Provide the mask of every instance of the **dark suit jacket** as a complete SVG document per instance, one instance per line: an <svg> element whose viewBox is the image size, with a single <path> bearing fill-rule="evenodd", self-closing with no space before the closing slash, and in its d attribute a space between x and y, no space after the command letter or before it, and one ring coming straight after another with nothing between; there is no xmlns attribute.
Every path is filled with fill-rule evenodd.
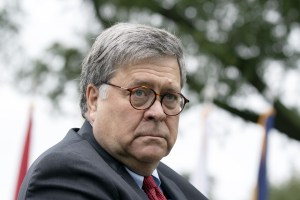
<svg viewBox="0 0 300 200"><path fill-rule="evenodd" d="M121 163L120 163L107 153L96 141L92 133L92 126L86 121L80 129L71 129L67 134L63 140L45 152L32 164L25 177L20 190L18 199L41 200L90 200L94 199L109 200L144 200L148 199L144 191L140 189ZM176 200L207 200L204 196L187 181L182 177L164 164L160 163L157 169L162 183L161 186L165 194L169 199Z"/></svg>

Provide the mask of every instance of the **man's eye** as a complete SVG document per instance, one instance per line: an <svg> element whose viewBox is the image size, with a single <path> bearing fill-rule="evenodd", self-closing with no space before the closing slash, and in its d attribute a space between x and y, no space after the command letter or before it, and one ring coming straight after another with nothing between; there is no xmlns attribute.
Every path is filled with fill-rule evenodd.
<svg viewBox="0 0 300 200"><path fill-rule="evenodd" d="M136 94L134 95L141 96L145 95L145 92L144 91L139 89L140 90L136 90L134 93Z"/></svg>
<svg viewBox="0 0 300 200"><path fill-rule="evenodd" d="M147 96L147 94L145 90L143 89L137 89L133 91L132 94L133 95L137 97L142 97Z"/></svg>
<svg viewBox="0 0 300 200"><path fill-rule="evenodd" d="M176 101L177 99L177 95L169 93L167 94L165 94L164 97L166 101Z"/></svg>

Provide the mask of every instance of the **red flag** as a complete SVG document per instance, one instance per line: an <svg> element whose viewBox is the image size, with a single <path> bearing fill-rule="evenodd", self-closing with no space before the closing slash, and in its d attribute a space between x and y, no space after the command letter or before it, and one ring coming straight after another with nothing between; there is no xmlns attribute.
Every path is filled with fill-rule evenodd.
<svg viewBox="0 0 300 200"><path fill-rule="evenodd" d="M29 121L27 130L25 143L24 146L22 158L20 167L19 172L19 174L16 187L15 196L15 200L17 200L18 196L18 193L24 177L25 177L27 171L28 165L29 155L30 145L32 126L33 117L32 110L33 110L31 106L29 116Z"/></svg>

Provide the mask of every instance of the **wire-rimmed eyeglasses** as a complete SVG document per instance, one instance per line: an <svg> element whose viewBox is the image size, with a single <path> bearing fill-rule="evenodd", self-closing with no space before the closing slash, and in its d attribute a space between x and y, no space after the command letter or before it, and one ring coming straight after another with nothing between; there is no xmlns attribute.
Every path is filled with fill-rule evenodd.
<svg viewBox="0 0 300 200"><path fill-rule="evenodd" d="M175 116L181 113L185 106L185 104L189 102L189 100L180 93L172 92L168 92L161 94L156 93L153 89L146 86L138 86L131 88L127 88L119 86L109 83L103 83L117 88L129 91L130 95L129 100L131 105L134 109L141 110L145 110L151 107L154 103L158 95L160 98L161 105L165 114L169 116Z"/></svg>

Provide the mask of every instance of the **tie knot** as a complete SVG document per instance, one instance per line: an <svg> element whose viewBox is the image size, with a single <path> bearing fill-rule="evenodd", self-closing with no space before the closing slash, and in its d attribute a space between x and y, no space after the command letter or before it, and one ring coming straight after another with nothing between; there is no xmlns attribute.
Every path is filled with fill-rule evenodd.
<svg viewBox="0 0 300 200"><path fill-rule="evenodd" d="M157 187L156 183L155 183L154 179L151 175L149 176L145 176L144 178L143 185L143 189L146 190L151 189Z"/></svg>
<svg viewBox="0 0 300 200"><path fill-rule="evenodd" d="M142 187L145 192L150 200L166 200L165 196L163 194L157 186L152 176L146 176L145 178L144 176L143 186L144 187Z"/></svg>

